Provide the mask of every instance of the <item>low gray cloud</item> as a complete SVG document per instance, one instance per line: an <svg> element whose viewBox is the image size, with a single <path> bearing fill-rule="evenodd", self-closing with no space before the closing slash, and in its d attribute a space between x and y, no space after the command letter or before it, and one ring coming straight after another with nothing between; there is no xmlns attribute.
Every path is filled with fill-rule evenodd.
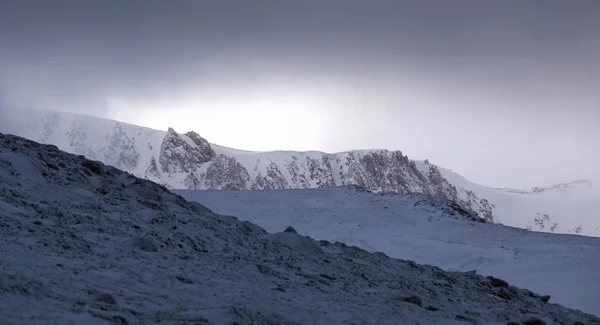
<svg viewBox="0 0 600 325"><path fill-rule="evenodd" d="M596 167L600 162L600 150L595 147L600 138L600 33L600 4L596 1L481 1L469 0L449 1L218 1L34 1L4 1L0 13L0 104L9 109L28 107L62 110L144 123L165 129L167 121L177 128L193 128L215 142L247 149L318 149L332 151L372 147L400 149L414 158L428 158L485 185L523 187L600 176ZM239 130L239 135L224 132L225 127ZM290 133L300 120L305 126Z"/></svg>

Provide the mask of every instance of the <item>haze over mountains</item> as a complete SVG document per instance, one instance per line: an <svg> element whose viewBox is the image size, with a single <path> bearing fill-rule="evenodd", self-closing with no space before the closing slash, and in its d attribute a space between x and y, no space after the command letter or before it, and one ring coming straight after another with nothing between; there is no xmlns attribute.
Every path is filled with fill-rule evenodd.
<svg viewBox="0 0 600 325"><path fill-rule="evenodd" d="M313 151L309 152L250 152L218 146L201 137L202 121L198 121L199 129L182 134L172 129L162 131L84 115L40 110L22 110L11 115L6 131L44 143L53 144L65 151L95 159L129 172L139 177L151 180L173 189L224 189L233 190L256 189L294 189L357 185L374 192L417 193L429 194L457 202L465 210L475 212L487 220L532 230L600 236L600 220L596 211L600 203L600 188L596 180L577 180L570 183L524 190L491 188L472 183L452 171L437 166L432 162L411 160L399 151L375 150L361 150L332 154Z"/></svg>

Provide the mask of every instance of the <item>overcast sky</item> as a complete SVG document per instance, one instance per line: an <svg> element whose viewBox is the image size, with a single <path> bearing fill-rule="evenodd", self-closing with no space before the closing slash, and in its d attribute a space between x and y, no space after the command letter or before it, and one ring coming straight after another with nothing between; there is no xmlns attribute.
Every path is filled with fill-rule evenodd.
<svg viewBox="0 0 600 325"><path fill-rule="evenodd" d="M35 1L22 0L0 2L0 102L5 109L38 108L84 113L166 130L169 125L181 133L193 129L213 143L246 150L311 149L331 152L369 148L399 149L414 159L426 159L455 171L477 183L495 187L532 187L585 178L600 178L600 0L523 0L313 1L186 1L118 0L90 1Z"/></svg>

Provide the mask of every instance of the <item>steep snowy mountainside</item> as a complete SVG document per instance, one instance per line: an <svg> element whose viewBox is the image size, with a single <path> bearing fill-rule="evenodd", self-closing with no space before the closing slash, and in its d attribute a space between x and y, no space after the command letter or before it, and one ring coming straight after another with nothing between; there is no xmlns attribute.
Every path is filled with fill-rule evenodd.
<svg viewBox="0 0 600 325"><path fill-rule="evenodd" d="M478 197L484 197L494 204L494 215L497 221L511 226L533 230L556 233L577 234L600 237L600 182L592 180L582 180L545 187L536 187L529 190L501 189L491 188L472 183L455 173L443 168L439 168L442 175L462 193L474 192Z"/></svg>
<svg viewBox="0 0 600 325"><path fill-rule="evenodd" d="M55 145L61 149L74 154L83 155L90 159L102 161L104 163L135 174L139 174L145 172L153 158L159 150L166 132L160 131L107 119L78 114L41 110L18 110L2 117L10 120L10 123L3 123L8 126L7 130L2 130L3 133L12 133L42 143Z"/></svg>
<svg viewBox="0 0 600 325"><path fill-rule="evenodd" d="M495 224L466 221L458 214L452 215L452 209L442 209L446 204L438 198L433 201L425 195L386 195L346 188L262 191L201 191L179 190L174 191L189 200L194 200L219 213L234 215L257 224L269 231L276 231L290 225L301 233L317 238L343 242L348 245L354 245L372 252L380 251L392 257L411 260L440 267L444 269L466 272L473 269L482 274L494 274L513 284L550 294L553 301L569 307L600 315L600 238L560 234L548 234Z"/></svg>
<svg viewBox="0 0 600 325"><path fill-rule="evenodd" d="M510 286L503 280L474 273L448 272L439 268L391 258L381 253L373 254L356 247L316 240L298 234L292 229L272 234L251 223L216 214L201 204L190 202L155 183L137 178L113 167L15 136L0 134L0 292L0 319L3 325L24 324L133 324L382 324L460 324L465 323L499 325L510 321L525 324L533 320L540 324L598 324L599 318L566 308L528 290Z"/></svg>
<svg viewBox="0 0 600 325"><path fill-rule="evenodd" d="M62 150L95 159L171 188L182 189L289 189L357 185L373 191L429 194L455 201L465 209L474 211L491 221L493 206L484 198L460 194L455 187L442 177L435 165L429 165L426 171L421 172L413 161L399 151L377 150L361 150L332 154L320 152L250 152L235 150L211 144L194 131L181 134L170 128L167 132L153 130L115 121L73 114L50 111L32 110L16 112L9 129L4 131L45 143L57 145Z"/></svg>

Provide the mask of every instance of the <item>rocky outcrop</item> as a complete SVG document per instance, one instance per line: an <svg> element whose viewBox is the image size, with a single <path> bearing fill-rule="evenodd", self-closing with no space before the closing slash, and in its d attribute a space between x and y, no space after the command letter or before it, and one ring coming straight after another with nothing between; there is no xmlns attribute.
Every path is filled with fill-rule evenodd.
<svg viewBox="0 0 600 325"><path fill-rule="evenodd" d="M377 152L349 152L341 169L340 176L343 185L358 185L372 191L394 192L404 194L414 192L430 194L430 190L427 185L426 180L411 161L399 151L381 151Z"/></svg>
<svg viewBox="0 0 600 325"><path fill-rule="evenodd" d="M208 143L205 147L201 140L192 141L197 145L193 146L189 143L173 129L169 127L168 131L163 140L160 151L159 160L163 173L179 173L184 172L189 173L197 170L200 165L210 161L215 156L214 152ZM202 144L199 147L197 143Z"/></svg>
<svg viewBox="0 0 600 325"><path fill-rule="evenodd" d="M250 178L248 171L233 157L228 157L222 154L220 154L211 162L206 171L204 182L204 188L214 189L237 190L247 189Z"/></svg>
<svg viewBox="0 0 600 325"><path fill-rule="evenodd" d="M202 161L206 162L210 160L216 156L215 152L211 147L209 142L203 138L197 133L193 131L191 131L184 134L188 137L193 141L196 146L195 150L198 154Z"/></svg>
<svg viewBox="0 0 600 325"><path fill-rule="evenodd" d="M158 182L160 179L161 175L154 157L151 157L150 162L149 162L145 172L145 178L148 179Z"/></svg>
<svg viewBox="0 0 600 325"><path fill-rule="evenodd" d="M122 170L132 170L136 168L139 162L139 154L135 146L135 141L125 133L120 123L118 123L113 127L113 132L108 134L105 139L107 143L107 145L103 147L102 153L100 157L101 160Z"/></svg>
<svg viewBox="0 0 600 325"><path fill-rule="evenodd" d="M262 175L259 171L252 183L251 188L252 189L277 190L275 189L287 189L291 187L289 182L280 170L278 165L272 162L266 167L266 174Z"/></svg>
<svg viewBox="0 0 600 325"><path fill-rule="evenodd" d="M330 161L327 156L324 156L320 159L313 159L309 157L306 157L306 161L310 175L310 179L316 180L315 185L319 188L335 186L335 181L333 177L333 173ZM303 178L306 179L306 177Z"/></svg>

